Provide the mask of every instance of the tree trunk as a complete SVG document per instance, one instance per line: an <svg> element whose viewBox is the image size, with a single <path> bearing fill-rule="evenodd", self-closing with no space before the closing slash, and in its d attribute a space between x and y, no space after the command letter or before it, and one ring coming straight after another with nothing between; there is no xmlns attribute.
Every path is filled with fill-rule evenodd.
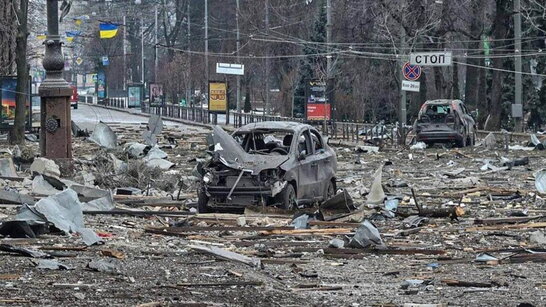
<svg viewBox="0 0 546 307"><path fill-rule="evenodd" d="M500 49L507 43L503 40L507 38L509 31L510 11L509 6L512 2L508 0L496 0L496 11L493 26L492 36L494 40L493 44L492 53L493 55L504 52L496 51L495 53L495 47ZM492 85L489 111L491 115L489 126L485 129L499 130L501 126L502 96L502 77L504 73L495 69L492 73ZM493 67L496 69L502 69L505 58L501 57L492 59Z"/></svg>
<svg viewBox="0 0 546 307"><path fill-rule="evenodd" d="M27 60L27 50L28 28L28 0L20 0L19 7L17 14L19 24L17 28L16 45L17 82L16 91L16 105L14 125L11 141L15 144L23 144L25 139L25 115L27 100L30 104L30 97L28 97L29 74Z"/></svg>
<svg viewBox="0 0 546 307"><path fill-rule="evenodd" d="M460 99L460 92L459 81L458 64L457 63L453 63L452 70L452 78L451 97L453 99Z"/></svg>
<svg viewBox="0 0 546 307"><path fill-rule="evenodd" d="M481 45L480 40L484 23L483 12L486 2L482 0L472 0L472 8L473 16L469 31L470 35L469 39L473 41L468 43L468 48L471 50L479 50ZM478 108L478 105L486 103L485 101L480 101L478 95L480 87L478 76L479 76L479 68L472 66L466 66L465 87L465 104L472 109ZM467 63L471 65L479 65L483 63L483 59L473 58L468 58Z"/></svg>
<svg viewBox="0 0 546 307"><path fill-rule="evenodd" d="M0 1L0 75L13 75L15 68L15 60L14 62L15 54L15 40L16 24L12 21L16 18L13 15L13 11L11 8L11 2L7 1Z"/></svg>

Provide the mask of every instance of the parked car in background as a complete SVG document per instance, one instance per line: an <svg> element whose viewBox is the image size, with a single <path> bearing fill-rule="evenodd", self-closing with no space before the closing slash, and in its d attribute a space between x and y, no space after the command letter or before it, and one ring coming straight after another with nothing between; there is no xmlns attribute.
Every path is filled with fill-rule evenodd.
<svg viewBox="0 0 546 307"><path fill-rule="evenodd" d="M79 95L76 87L75 86L71 86L72 88L72 94L70 100L71 107L75 108L73 109L78 109L78 105Z"/></svg>
<svg viewBox="0 0 546 307"><path fill-rule="evenodd" d="M206 212L211 207L243 207L251 205L278 205L287 209L293 209L302 204L318 202L332 197L336 191L336 178L337 162L336 155L319 132L313 126L292 122L262 122L245 125L230 135L216 125L208 139L211 159L198 165L197 169L201 177L201 182L198 192L198 206L200 212Z"/></svg>
<svg viewBox="0 0 546 307"><path fill-rule="evenodd" d="M470 113L462 101L458 100L439 99L424 102L419 112L418 117L414 124L414 129L416 136L416 141L428 144L439 143L454 143L458 146L463 147L469 145L474 146L476 137L476 125L474 115Z"/></svg>

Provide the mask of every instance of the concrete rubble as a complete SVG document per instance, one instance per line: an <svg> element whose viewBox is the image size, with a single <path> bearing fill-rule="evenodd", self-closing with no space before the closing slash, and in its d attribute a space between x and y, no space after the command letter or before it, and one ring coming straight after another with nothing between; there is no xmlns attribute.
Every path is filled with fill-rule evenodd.
<svg viewBox="0 0 546 307"><path fill-rule="evenodd" d="M132 305L153 303L159 306L192 302L213 306L439 306L544 305L546 260L546 190L545 151L538 148L545 138L539 135L533 144L512 142L507 150L501 138L491 134L474 147L448 148L438 145L415 149L340 143L335 147L338 161L335 196L326 201L291 211L271 206L248 207L243 210L222 210L210 213L197 213L196 167L208 158L206 136L211 130L167 124L157 117L141 124L101 123L94 128L90 142L80 138L74 140L73 171L62 171L53 161L38 157L13 168L14 173L0 178L0 303L48 305L46 298L61 297L57 305ZM12 153L5 152L3 159L13 159Z"/></svg>

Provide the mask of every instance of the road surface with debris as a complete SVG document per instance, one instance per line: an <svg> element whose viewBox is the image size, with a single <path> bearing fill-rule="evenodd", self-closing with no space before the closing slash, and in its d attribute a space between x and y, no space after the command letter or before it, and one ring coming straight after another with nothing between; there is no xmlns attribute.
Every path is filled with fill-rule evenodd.
<svg viewBox="0 0 546 307"><path fill-rule="evenodd" d="M44 305L67 306L109 305L130 306L421 306L404 304L431 304L425 306L544 306L546 302L546 241L544 237L546 207L544 199L535 186L535 177L544 166L545 151L511 150L506 154L500 146L457 149L442 147L418 150L366 147L336 147L339 164L337 176L338 188L347 190L356 210L317 214L315 209L305 209L306 217L298 219L298 230L291 226L295 213L272 208L251 207L243 212L196 214L196 181L193 170L199 160L207 158L206 129L173 124L166 126L158 137L159 148L146 152L130 142L141 142L147 119L134 115L82 105L72 115L79 125L90 127L99 120L107 121L116 135L119 148L107 150L83 138L74 138L74 167L72 171L60 168L61 178L45 164L33 168L44 176L31 177L30 165L13 154L19 178L0 180L0 187L24 196L51 199L36 192L59 194L61 189L77 189L82 206L93 202L82 187L114 191L115 209L84 211L84 224L99 236L103 244L87 246L76 233L69 235L54 229L35 238L0 238L0 305ZM151 153L160 154L159 149L166 154L165 160L175 164L166 171L148 167ZM18 205L8 204L0 206L0 222L13 221ZM30 144L23 151L37 150L37 144ZM11 200L17 204L21 197Z"/></svg>

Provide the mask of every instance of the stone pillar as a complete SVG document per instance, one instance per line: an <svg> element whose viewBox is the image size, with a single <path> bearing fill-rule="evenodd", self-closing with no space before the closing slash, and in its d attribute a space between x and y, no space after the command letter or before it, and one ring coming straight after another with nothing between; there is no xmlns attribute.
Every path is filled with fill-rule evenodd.
<svg viewBox="0 0 546 307"><path fill-rule="evenodd" d="M43 66L46 71L46 77L40 86L39 91L41 98L41 122L40 143L41 155L47 158L58 160L68 159L72 159L71 136L71 112L69 99L72 94L72 88L61 75L64 68L64 57L62 53L62 45L58 31L58 0L47 0L47 12L48 34L45 44L46 49L43 62Z"/></svg>

